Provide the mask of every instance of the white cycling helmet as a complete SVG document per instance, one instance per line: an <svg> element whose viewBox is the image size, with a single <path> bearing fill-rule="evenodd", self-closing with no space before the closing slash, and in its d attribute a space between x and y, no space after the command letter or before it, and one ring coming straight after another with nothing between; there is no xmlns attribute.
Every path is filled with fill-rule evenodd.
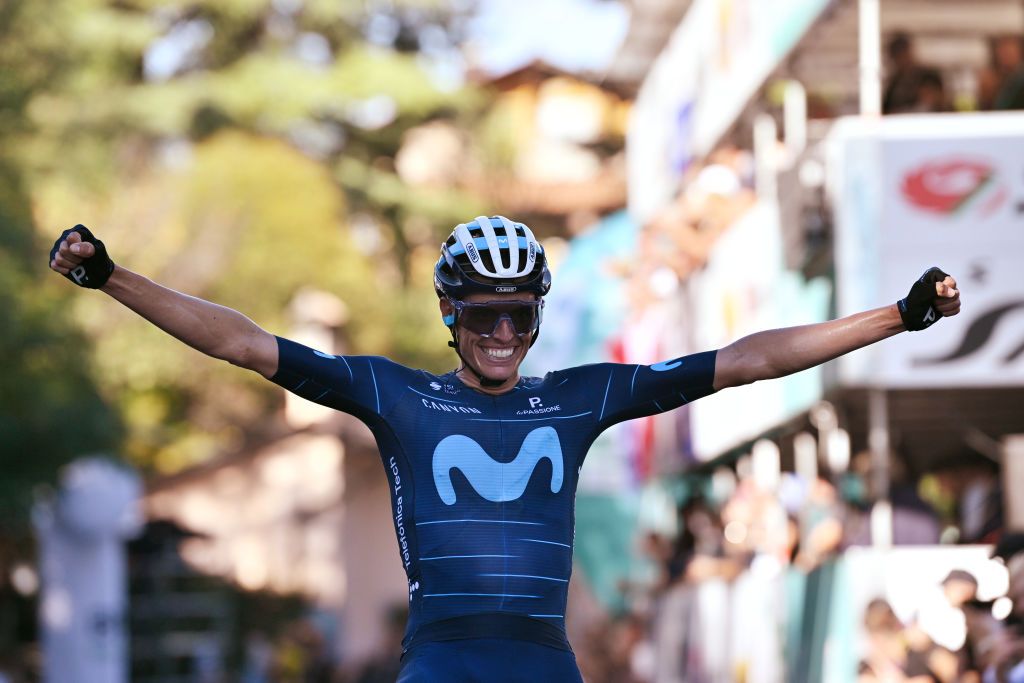
<svg viewBox="0 0 1024 683"><path fill-rule="evenodd" d="M543 297L549 290L552 282L543 249L527 225L514 222L503 216L481 216L470 222L458 225L441 247L441 256L434 270L435 289L439 297L461 299L472 293L504 293L531 292Z"/></svg>

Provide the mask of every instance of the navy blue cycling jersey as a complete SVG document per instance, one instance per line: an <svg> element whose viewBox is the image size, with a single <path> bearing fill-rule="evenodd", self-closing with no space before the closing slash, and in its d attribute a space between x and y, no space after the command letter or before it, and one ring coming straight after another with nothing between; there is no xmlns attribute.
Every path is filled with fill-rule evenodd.
<svg viewBox="0 0 1024 683"><path fill-rule="evenodd" d="M453 372L437 375L405 367L382 357L329 355L279 337L279 370L272 380L300 396L353 415L367 424L374 434L390 484L393 519L401 558L409 581L410 612L404 644L406 649L422 641L505 635L568 649L564 621L574 533L574 501L579 471L590 445L603 430L620 421L667 411L712 393L716 351L700 353L649 366L603 363L552 372L541 378L522 378L511 391L490 396L467 387Z"/></svg>

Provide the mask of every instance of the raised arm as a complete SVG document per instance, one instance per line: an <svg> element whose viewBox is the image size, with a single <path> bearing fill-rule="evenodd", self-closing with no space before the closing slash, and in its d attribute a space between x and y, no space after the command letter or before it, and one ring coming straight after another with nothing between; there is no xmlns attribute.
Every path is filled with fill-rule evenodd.
<svg viewBox="0 0 1024 683"><path fill-rule="evenodd" d="M740 339L717 352L714 385L716 390L784 376L810 368L904 331L925 329L941 317L956 315L960 309L960 299L955 279L936 269L930 269L914 286L907 298L895 304L822 323L759 332Z"/></svg>
<svg viewBox="0 0 1024 683"><path fill-rule="evenodd" d="M62 236L51 255L50 267L80 285L99 289L169 334L205 354L257 372L269 378L276 373L278 365L277 339L245 316L235 310L172 290L110 262L102 245L86 229L77 227Z"/></svg>

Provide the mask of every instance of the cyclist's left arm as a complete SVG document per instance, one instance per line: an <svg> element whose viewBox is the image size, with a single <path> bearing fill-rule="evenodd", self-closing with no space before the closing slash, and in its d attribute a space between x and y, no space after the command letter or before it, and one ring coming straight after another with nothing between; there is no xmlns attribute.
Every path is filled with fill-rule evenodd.
<svg viewBox="0 0 1024 683"><path fill-rule="evenodd" d="M649 365L606 363L584 366L568 371L581 374L587 382L586 394L593 400L593 413L602 430L619 422L669 411L714 393L713 384L716 351L709 351L689 355Z"/></svg>
<svg viewBox="0 0 1024 683"><path fill-rule="evenodd" d="M960 295L955 279L937 268L930 268L913 286L908 297L892 305L871 310L827 322L760 332L745 337L719 350L717 355L714 379L715 390L752 383L759 380L777 378L811 368L855 350L882 340L904 331L925 329L942 317L956 315L960 309Z"/></svg>

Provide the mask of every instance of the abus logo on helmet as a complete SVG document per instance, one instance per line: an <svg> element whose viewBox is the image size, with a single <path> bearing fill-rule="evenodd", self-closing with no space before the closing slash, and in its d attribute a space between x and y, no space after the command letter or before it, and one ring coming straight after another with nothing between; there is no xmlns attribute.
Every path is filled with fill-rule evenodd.
<svg viewBox="0 0 1024 683"><path fill-rule="evenodd" d="M517 291L517 287L502 286L500 287L496 287L495 290L496 293L512 293Z"/></svg>
<svg viewBox="0 0 1024 683"><path fill-rule="evenodd" d="M536 252L536 248L535 243L531 242L528 249L528 260L532 261L535 260Z"/></svg>
<svg viewBox="0 0 1024 683"><path fill-rule="evenodd" d="M479 261L479 256L477 251L475 247L472 243L465 243L465 249L467 254L472 262L476 262Z"/></svg>

